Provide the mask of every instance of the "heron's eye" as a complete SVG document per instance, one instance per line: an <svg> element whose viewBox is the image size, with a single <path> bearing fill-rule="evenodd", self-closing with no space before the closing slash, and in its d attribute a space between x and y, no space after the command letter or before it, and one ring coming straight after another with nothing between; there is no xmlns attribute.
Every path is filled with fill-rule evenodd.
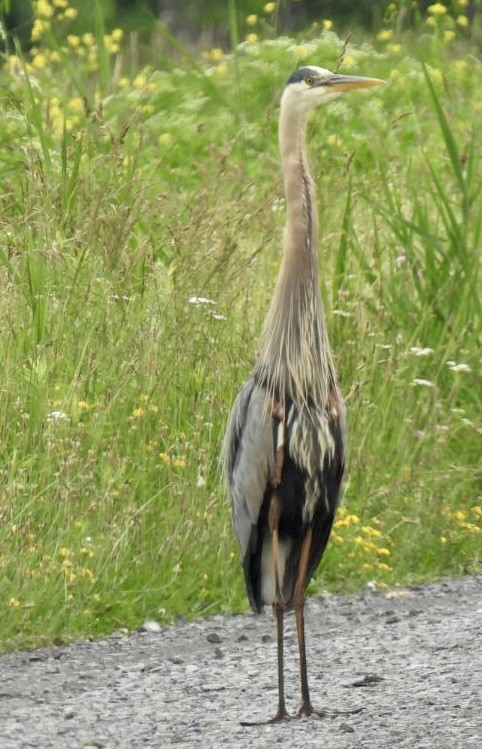
<svg viewBox="0 0 482 749"><path fill-rule="evenodd" d="M307 86L311 87L314 85L315 81L316 80L312 77L308 77L310 76L304 78L304 81Z"/></svg>

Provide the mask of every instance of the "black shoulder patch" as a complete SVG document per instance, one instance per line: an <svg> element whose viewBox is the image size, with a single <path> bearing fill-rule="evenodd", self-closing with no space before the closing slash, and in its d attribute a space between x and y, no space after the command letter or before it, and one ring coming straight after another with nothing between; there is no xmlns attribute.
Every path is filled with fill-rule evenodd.
<svg viewBox="0 0 482 749"><path fill-rule="evenodd" d="M300 82L305 79L303 78L316 76L316 71L308 66L306 67L299 68L292 73L286 84L286 86L296 83Z"/></svg>

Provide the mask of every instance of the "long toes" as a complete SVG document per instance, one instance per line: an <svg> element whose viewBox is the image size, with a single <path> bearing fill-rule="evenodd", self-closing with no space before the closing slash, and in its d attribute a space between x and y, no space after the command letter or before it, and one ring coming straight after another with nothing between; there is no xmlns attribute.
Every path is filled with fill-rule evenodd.
<svg viewBox="0 0 482 749"><path fill-rule="evenodd" d="M246 726L254 726L269 725L277 723L286 722L291 720L293 718L286 712L279 712L272 718L267 720L261 721L242 721L239 725Z"/></svg>
<svg viewBox="0 0 482 749"><path fill-rule="evenodd" d="M359 713L363 710L363 707L347 710L330 710L326 709L318 710L314 709L310 703L309 705L302 705L297 713L298 717L302 717L315 716L321 719L328 718L333 718L341 716L352 715Z"/></svg>

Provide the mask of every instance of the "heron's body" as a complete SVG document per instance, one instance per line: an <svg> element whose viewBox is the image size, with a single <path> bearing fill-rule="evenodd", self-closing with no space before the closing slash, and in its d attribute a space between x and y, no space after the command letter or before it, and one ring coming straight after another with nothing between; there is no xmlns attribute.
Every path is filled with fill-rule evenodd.
<svg viewBox="0 0 482 749"><path fill-rule="evenodd" d="M285 610L295 607L300 654L302 697L301 715L313 713L307 684L303 613L305 589L321 559L329 537L338 503L345 462L345 415L328 341L318 278L316 197L306 155L305 134L308 113L320 102L334 97L344 90L378 84L378 80L337 76L321 68L310 67L297 70L287 83L281 102L279 136L287 215L280 272L264 328L259 355L252 374L236 398L228 424L224 445L224 466L232 499L234 526L240 549L247 591L252 608L259 612L265 604L272 604L277 614L278 638L279 705L276 720L286 718L283 681L283 615Z"/></svg>
<svg viewBox="0 0 482 749"><path fill-rule="evenodd" d="M300 406L295 404L289 394L285 395L283 408L269 396L266 386L258 382L255 373L247 382L236 399L227 433L231 449L228 465L233 503L234 524L240 547L247 591L252 608L259 612L265 604L277 604L271 537L268 524L268 512L273 493L279 497L281 508L279 522L281 590L285 608L293 607L294 586L298 574L302 542L309 527L313 528L313 539L310 550L306 579L306 585L319 563L329 537L337 506L344 465L344 439L343 406L335 384L329 402L320 407L311 402ZM279 436L284 429L283 463L279 485L275 478L275 455L279 445Z"/></svg>

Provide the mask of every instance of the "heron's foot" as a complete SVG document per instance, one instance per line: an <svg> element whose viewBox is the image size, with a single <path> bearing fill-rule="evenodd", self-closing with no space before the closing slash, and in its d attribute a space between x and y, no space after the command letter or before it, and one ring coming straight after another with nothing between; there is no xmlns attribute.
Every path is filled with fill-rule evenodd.
<svg viewBox="0 0 482 749"><path fill-rule="evenodd" d="M287 713L286 709L279 709L275 716L273 718L263 721L256 721L252 722L244 721L239 725L246 726L251 726L270 725L283 722L287 722L293 718Z"/></svg>
<svg viewBox="0 0 482 749"><path fill-rule="evenodd" d="M321 719L326 718L334 718L340 716L346 716L360 713L363 709L363 707L351 709L352 710L327 710L329 709L316 710L310 702L302 704L296 717L315 716Z"/></svg>

